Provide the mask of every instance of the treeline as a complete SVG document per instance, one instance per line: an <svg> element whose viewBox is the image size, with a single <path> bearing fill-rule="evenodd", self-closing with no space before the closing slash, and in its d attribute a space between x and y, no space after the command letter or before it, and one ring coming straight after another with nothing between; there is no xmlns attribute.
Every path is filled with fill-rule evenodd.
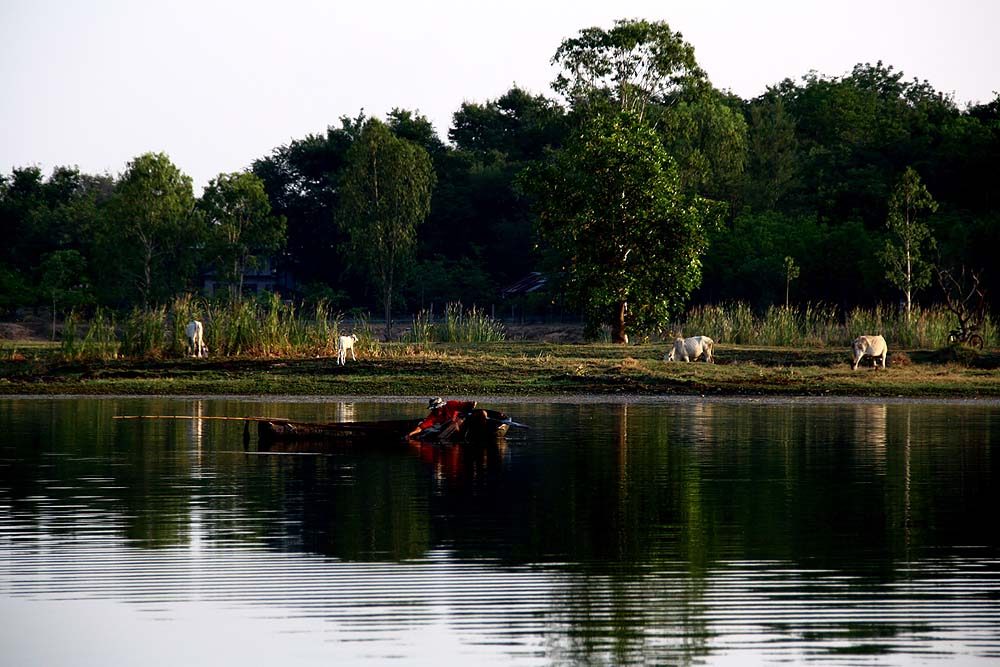
<svg viewBox="0 0 1000 667"><path fill-rule="evenodd" d="M555 278L569 257L552 257L552 244L539 243L531 200L517 177L571 141L589 112L569 90L554 86L567 102L514 87L491 100L461 104L444 141L423 115L400 107L383 121L392 135L422 149L433 167L429 207L416 228L415 246L389 292L373 278L371 265L357 260L365 238L343 220L345 185L353 147L375 120L360 115L274 149L239 173L218 175L198 198L189 178L163 154L138 155L117 177L86 174L73 167L57 167L49 176L30 165L0 176L0 311L43 306L64 312L74 308L152 306L201 289L207 276L238 296L245 271L268 263L293 279L283 295L339 310L379 308L386 300L406 315L450 302L504 309L499 290L537 269ZM725 204L722 223L702 231L708 243L690 305L742 301L758 309L786 302L828 304L843 309L900 301L904 297L888 275L883 249L892 242L891 200L908 168L915 172L935 205L922 213L929 234L922 257L956 273L962 266L976 271L992 305L1000 291L992 256L1000 245L1000 183L995 166L1000 154L1000 100L960 107L952 97L883 64L860 64L841 77L809 73L800 80L778 81L757 98L743 99L704 83L676 86L651 101L647 117L674 164L682 193ZM521 297L520 306L546 312L559 293ZM941 300L933 281L922 282L914 299L926 304Z"/></svg>

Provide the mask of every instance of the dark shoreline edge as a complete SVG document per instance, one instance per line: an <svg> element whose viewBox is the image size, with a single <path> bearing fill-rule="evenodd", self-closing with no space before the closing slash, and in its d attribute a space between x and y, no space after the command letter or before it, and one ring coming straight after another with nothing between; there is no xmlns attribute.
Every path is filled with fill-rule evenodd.
<svg viewBox="0 0 1000 667"><path fill-rule="evenodd" d="M478 395L458 397L467 400L475 400L495 406L544 402L563 404L607 404L612 405L635 404L647 405L695 403L784 405L790 404L827 405L847 405L862 404L879 405L932 404L1000 407L1000 397L910 397L773 395L752 396L744 395L690 395L668 394L661 395L587 394L559 394L539 396L511 395L482 396ZM76 400L85 399L108 400L141 400L164 399L181 401L202 400L236 400L249 403L289 402L306 403L343 402L412 403L426 404L427 396L367 395L290 395L184 394L0 394L0 400Z"/></svg>

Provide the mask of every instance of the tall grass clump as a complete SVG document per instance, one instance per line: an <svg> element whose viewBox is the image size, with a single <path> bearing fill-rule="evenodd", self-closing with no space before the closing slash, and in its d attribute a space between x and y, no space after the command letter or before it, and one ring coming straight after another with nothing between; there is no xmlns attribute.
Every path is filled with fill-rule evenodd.
<svg viewBox="0 0 1000 667"><path fill-rule="evenodd" d="M772 305L766 311L757 328L757 340L760 345L783 347L790 346L800 343L803 337L796 312L793 308L782 305Z"/></svg>
<svg viewBox="0 0 1000 667"><path fill-rule="evenodd" d="M717 341L722 341L733 344L753 344L757 339L758 323L747 303L737 302L718 305L706 305L694 307L686 316L683 323L676 332L686 337L697 335L708 335Z"/></svg>
<svg viewBox="0 0 1000 667"><path fill-rule="evenodd" d="M998 340L997 331L997 327L990 314L985 314L985 315L979 331L984 340L984 347L993 347L997 345Z"/></svg>
<svg viewBox="0 0 1000 667"><path fill-rule="evenodd" d="M427 344L434 340L435 334L435 325L433 319L433 312L422 309L413 317L411 328L401 335L401 342L416 344Z"/></svg>
<svg viewBox="0 0 1000 667"><path fill-rule="evenodd" d="M312 326L306 327L302 343L311 354L329 356L336 353L336 343L339 333L342 316L339 312L333 314L327 300L321 299L316 302L313 313Z"/></svg>
<svg viewBox="0 0 1000 667"><path fill-rule="evenodd" d="M60 351L63 358L70 361L81 360L81 356L82 342L79 337L79 331L81 319L77 312L73 309L66 318L61 333L61 346Z"/></svg>
<svg viewBox="0 0 1000 667"><path fill-rule="evenodd" d="M208 333L209 325L202 313L206 310L204 301L189 294L178 295L171 303L169 309L171 325L171 335L170 353L174 356L185 356L187 345L186 327L188 323L194 320L202 321L205 326L205 337L207 345L209 337Z"/></svg>
<svg viewBox="0 0 1000 667"><path fill-rule="evenodd" d="M858 335L883 335L893 348L938 348L947 345L949 332L957 325L954 315L944 307L914 308L910 314L894 306L880 305L869 308L856 307L841 317L836 306L821 304L807 304L798 308L771 306L758 318L745 303L695 306L687 314L682 325L677 327L685 336L708 335L717 341L732 344L771 346L849 346ZM997 342L997 328L988 313L979 330L987 347Z"/></svg>
<svg viewBox="0 0 1000 667"><path fill-rule="evenodd" d="M124 323L123 332L122 353L127 356L136 357L162 357L166 351L167 311L166 305L149 308L134 308L127 317Z"/></svg>
<svg viewBox="0 0 1000 667"><path fill-rule="evenodd" d="M121 345L118 340L114 313L98 307L88 327L81 346L81 353L86 358L104 360L118 358Z"/></svg>
<svg viewBox="0 0 1000 667"><path fill-rule="evenodd" d="M255 303L248 301L225 301L209 305L208 310L211 327L211 337L206 330L207 343L217 356L236 356L257 354L261 353L260 338L260 324Z"/></svg>
<svg viewBox="0 0 1000 667"><path fill-rule="evenodd" d="M276 356L290 353L292 346L291 342L293 338L299 338L296 331L298 327L294 307L290 304L283 303L278 293L269 293L261 307L261 321L259 343L261 353L265 356Z"/></svg>
<svg viewBox="0 0 1000 667"><path fill-rule="evenodd" d="M844 339L838 342L848 345L855 336L866 334L880 334L897 347L912 347L937 348L947 344L948 333L953 326L953 315L945 308L938 306L930 308L914 308L909 315L902 309L881 305L871 309L856 308L848 314Z"/></svg>
<svg viewBox="0 0 1000 667"><path fill-rule="evenodd" d="M506 339L506 329L502 322L475 308L465 311L460 302L447 303L444 321L438 331L437 340L456 343L493 342L501 341Z"/></svg>
<svg viewBox="0 0 1000 667"><path fill-rule="evenodd" d="M462 342L468 342L485 343L502 341L506 339L506 328L503 322L492 317L483 311L474 307L465 313L463 321L464 329Z"/></svg>
<svg viewBox="0 0 1000 667"><path fill-rule="evenodd" d="M819 303L807 303L798 310L798 324L802 337L802 343L806 345L829 345L831 340L839 338L842 334L841 318L838 307L832 305Z"/></svg>
<svg viewBox="0 0 1000 667"><path fill-rule="evenodd" d="M354 344L358 352L374 358L384 355L384 349L376 334L368 313L357 313L354 317L350 333L352 333L357 336L357 342ZM344 334L348 335L346 328Z"/></svg>
<svg viewBox="0 0 1000 667"><path fill-rule="evenodd" d="M421 310L413 318L411 327L401 337L401 342L416 344L425 344L434 341L438 342L459 343L494 342L506 340L506 328L502 321L496 319L474 307L466 311L458 301L446 304L444 315L439 322L435 319L433 311Z"/></svg>

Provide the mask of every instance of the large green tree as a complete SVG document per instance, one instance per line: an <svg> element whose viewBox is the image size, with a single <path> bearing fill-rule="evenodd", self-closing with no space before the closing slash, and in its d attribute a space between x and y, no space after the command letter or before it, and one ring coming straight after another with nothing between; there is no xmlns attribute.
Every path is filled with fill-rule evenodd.
<svg viewBox="0 0 1000 667"><path fill-rule="evenodd" d="M597 116L586 123L549 161L526 171L521 180L522 187L534 200L540 240L554 252L569 295L583 308L591 334L602 324L610 324L614 343L627 343L627 331L645 335L662 329L681 309L701 278L701 258L706 249L710 231L720 223L721 205L696 195L682 195L676 164L663 147L658 134L635 113L629 111Z"/></svg>
<svg viewBox="0 0 1000 667"><path fill-rule="evenodd" d="M93 298L87 276L86 262L84 258L76 249L54 251L44 256L38 270L38 289L50 301L52 321L52 339L55 340L56 322L57 314L65 309L92 304Z"/></svg>
<svg viewBox="0 0 1000 667"><path fill-rule="evenodd" d="M925 259L926 252L934 246L934 240L929 227L920 219L924 213L937 211L937 204L915 170L908 167L900 179L890 198L888 216L886 223L890 237L881 254L889 280L903 292L907 315L911 313L913 292L927 286L931 281L932 264Z"/></svg>
<svg viewBox="0 0 1000 667"><path fill-rule="evenodd" d="M659 130L667 152L676 160L683 190L720 200L734 201L746 157L747 128L738 103L713 89L705 73L697 63L693 47L665 23L640 20L620 20L609 30L593 27L582 30L577 37L563 40L552 60L561 69L552 87L569 101L576 118L616 110L631 113Z"/></svg>
<svg viewBox="0 0 1000 667"><path fill-rule="evenodd" d="M138 293L138 301L144 305L165 302L178 291L189 288L200 259L197 250L203 241L203 228L196 213L191 178L180 171L164 153L146 153L129 162L125 172L117 182L102 235L104 277L122 280L124 285ZM135 300L132 295L124 294L123 299L127 301Z"/></svg>
<svg viewBox="0 0 1000 667"><path fill-rule="evenodd" d="M385 339L390 340L392 303L400 277L413 256L417 226L423 222L429 211L435 176L431 160L426 150L415 143L396 137L387 125L376 119L369 119L365 124L359 136L348 152L341 180L338 220L348 237L347 260L366 275L382 295L385 319Z"/></svg>
<svg viewBox="0 0 1000 667"><path fill-rule="evenodd" d="M231 298L239 299L242 293L243 278L247 268L259 268L283 246L285 241L285 222L283 218L271 215L271 207L261 179L251 172L239 172L227 174L221 174L210 182L199 203L199 207L205 213L209 237L208 245L221 282L228 286Z"/></svg>
<svg viewBox="0 0 1000 667"><path fill-rule="evenodd" d="M681 33L672 31L667 23L628 19L616 21L610 30L592 27L580 31L577 37L565 39L558 48L551 61L561 69L552 87L565 97L575 109L609 106L633 114L640 120L657 120L647 118L648 112L687 92L707 86L707 78L695 59L693 47L683 40Z"/></svg>
<svg viewBox="0 0 1000 667"><path fill-rule="evenodd" d="M113 185L110 177L83 175L77 168L56 167L49 178L44 178L37 166L13 170L11 177L0 176L0 231L9 241L0 252L0 284L9 285L10 289L0 291L8 293L0 301L8 306L45 304L50 301L48 294L28 287L37 282L39 268L49 255L72 250L85 261L76 267L86 267L91 257L94 225L101 214L101 207L110 195ZM90 282L86 275L75 276L75 284L85 284Z"/></svg>

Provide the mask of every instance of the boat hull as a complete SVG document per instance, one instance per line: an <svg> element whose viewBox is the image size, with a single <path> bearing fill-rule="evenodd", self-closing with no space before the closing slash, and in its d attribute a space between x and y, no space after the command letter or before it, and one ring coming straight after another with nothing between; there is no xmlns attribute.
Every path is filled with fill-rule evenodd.
<svg viewBox="0 0 1000 667"><path fill-rule="evenodd" d="M390 420L358 422L313 423L284 420L258 420L257 424L258 444L265 448L282 443L309 442L367 446L399 444L408 440L408 435L417 424L418 420ZM510 424L500 418L503 414L488 411L491 415L484 419L467 419L460 428L445 428L439 431L429 430L421 432L415 441L427 443L465 443L488 444L504 437Z"/></svg>

